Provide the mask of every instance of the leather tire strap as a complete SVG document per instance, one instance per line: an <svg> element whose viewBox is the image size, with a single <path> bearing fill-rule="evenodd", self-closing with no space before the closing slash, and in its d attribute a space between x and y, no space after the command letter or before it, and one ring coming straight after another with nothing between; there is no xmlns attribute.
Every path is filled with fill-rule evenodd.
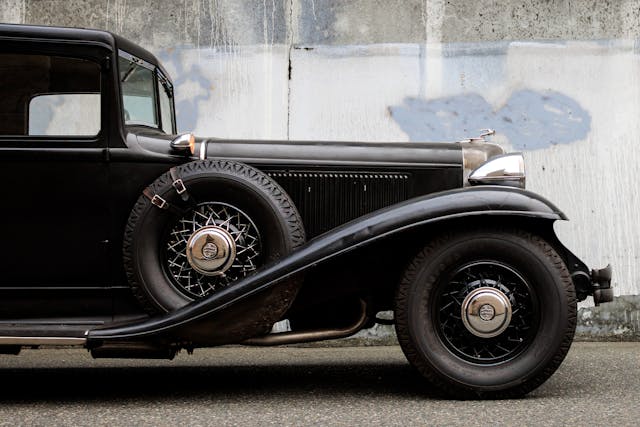
<svg viewBox="0 0 640 427"><path fill-rule="evenodd" d="M179 174L178 175L177 167L172 167L169 171L172 181L172 185L176 192L182 199L183 201L187 202L191 199L186 187Z"/></svg>
<svg viewBox="0 0 640 427"><path fill-rule="evenodd" d="M166 210L171 212L177 215L184 215L185 211L176 207L172 205L162 197L158 195L153 193L149 187L148 187L143 190L143 194L151 203L153 205L157 207L162 210Z"/></svg>

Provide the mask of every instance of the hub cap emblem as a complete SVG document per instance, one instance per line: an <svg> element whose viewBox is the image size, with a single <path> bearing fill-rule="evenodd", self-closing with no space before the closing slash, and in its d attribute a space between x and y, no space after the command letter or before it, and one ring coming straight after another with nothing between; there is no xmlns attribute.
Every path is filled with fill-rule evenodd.
<svg viewBox="0 0 640 427"><path fill-rule="evenodd" d="M492 287L484 286L473 290L466 296L462 303L461 312L462 321L467 330L474 335L481 338L491 338L499 335L505 331L510 323L512 312L511 303L507 296L500 290Z"/></svg>
<svg viewBox="0 0 640 427"><path fill-rule="evenodd" d="M205 259L211 259L215 258L218 253L218 247L212 242L208 242L203 246L202 250L202 254Z"/></svg>
<svg viewBox="0 0 640 427"><path fill-rule="evenodd" d="M485 304L480 307L479 312L479 316L482 320L486 321L490 321L491 320L495 317L495 309L489 304Z"/></svg>

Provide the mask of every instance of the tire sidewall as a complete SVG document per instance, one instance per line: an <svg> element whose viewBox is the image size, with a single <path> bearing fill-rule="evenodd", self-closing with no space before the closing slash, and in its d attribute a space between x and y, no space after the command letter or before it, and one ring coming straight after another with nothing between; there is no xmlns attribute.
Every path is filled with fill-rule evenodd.
<svg viewBox="0 0 640 427"><path fill-rule="evenodd" d="M419 357L443 380L459 388L473 390L481 389L487 391L509 389L520 385L539 375L552 361L564 343L566 330L570 327L568 308L571 303L565 291L564 285L551 261L541 250L524 239L513 235L477 234L472 236L462 236L450 242L427 261L418 271L409 290L407 313L408 331ZM534 291L538 309L538 329L530 344L512 359L493 365L483 365L464 360L453 354L444 344L431 311L436 305L437 291L441 278L446 278L456 268L475 260L496 260L512 268L520 274Z"/></svg>

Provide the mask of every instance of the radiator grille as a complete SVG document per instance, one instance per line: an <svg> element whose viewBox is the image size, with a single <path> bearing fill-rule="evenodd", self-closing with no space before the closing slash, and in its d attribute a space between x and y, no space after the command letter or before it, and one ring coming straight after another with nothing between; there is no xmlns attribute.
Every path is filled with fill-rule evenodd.
<svg viewBox="0 0 640 427"><path fill-rule="evenodd" d="M339 225L365 214L401 201L406 200L409 196L410 175L401 173L384 173L362 172L355 173L337 172L279 172L275 171L267 173L278 182L293 199L302 217L308 238L314 237Z"/></svg>

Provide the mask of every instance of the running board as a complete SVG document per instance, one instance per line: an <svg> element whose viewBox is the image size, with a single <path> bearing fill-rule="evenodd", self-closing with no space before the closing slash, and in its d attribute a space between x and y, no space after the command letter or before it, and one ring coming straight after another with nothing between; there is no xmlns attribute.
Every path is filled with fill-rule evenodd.
<svg viewBox="0 0 640 427"><path fill-rule="evenodd" d="M63 346L86 346L88 330L105 324L104 319L76 318L70 318L66 319L15 319L0 321L0 345L7 349L11 347Z"/></svg>
<svg viewBox="0 0 640 427"><path fill-rule="evenodd" d="M41 337L33 336L0 336L0 345L15 346L38 346L42 345L63 346L85 346L87 341L86 338L72 337L51 337L39 336Z"/></svg>

